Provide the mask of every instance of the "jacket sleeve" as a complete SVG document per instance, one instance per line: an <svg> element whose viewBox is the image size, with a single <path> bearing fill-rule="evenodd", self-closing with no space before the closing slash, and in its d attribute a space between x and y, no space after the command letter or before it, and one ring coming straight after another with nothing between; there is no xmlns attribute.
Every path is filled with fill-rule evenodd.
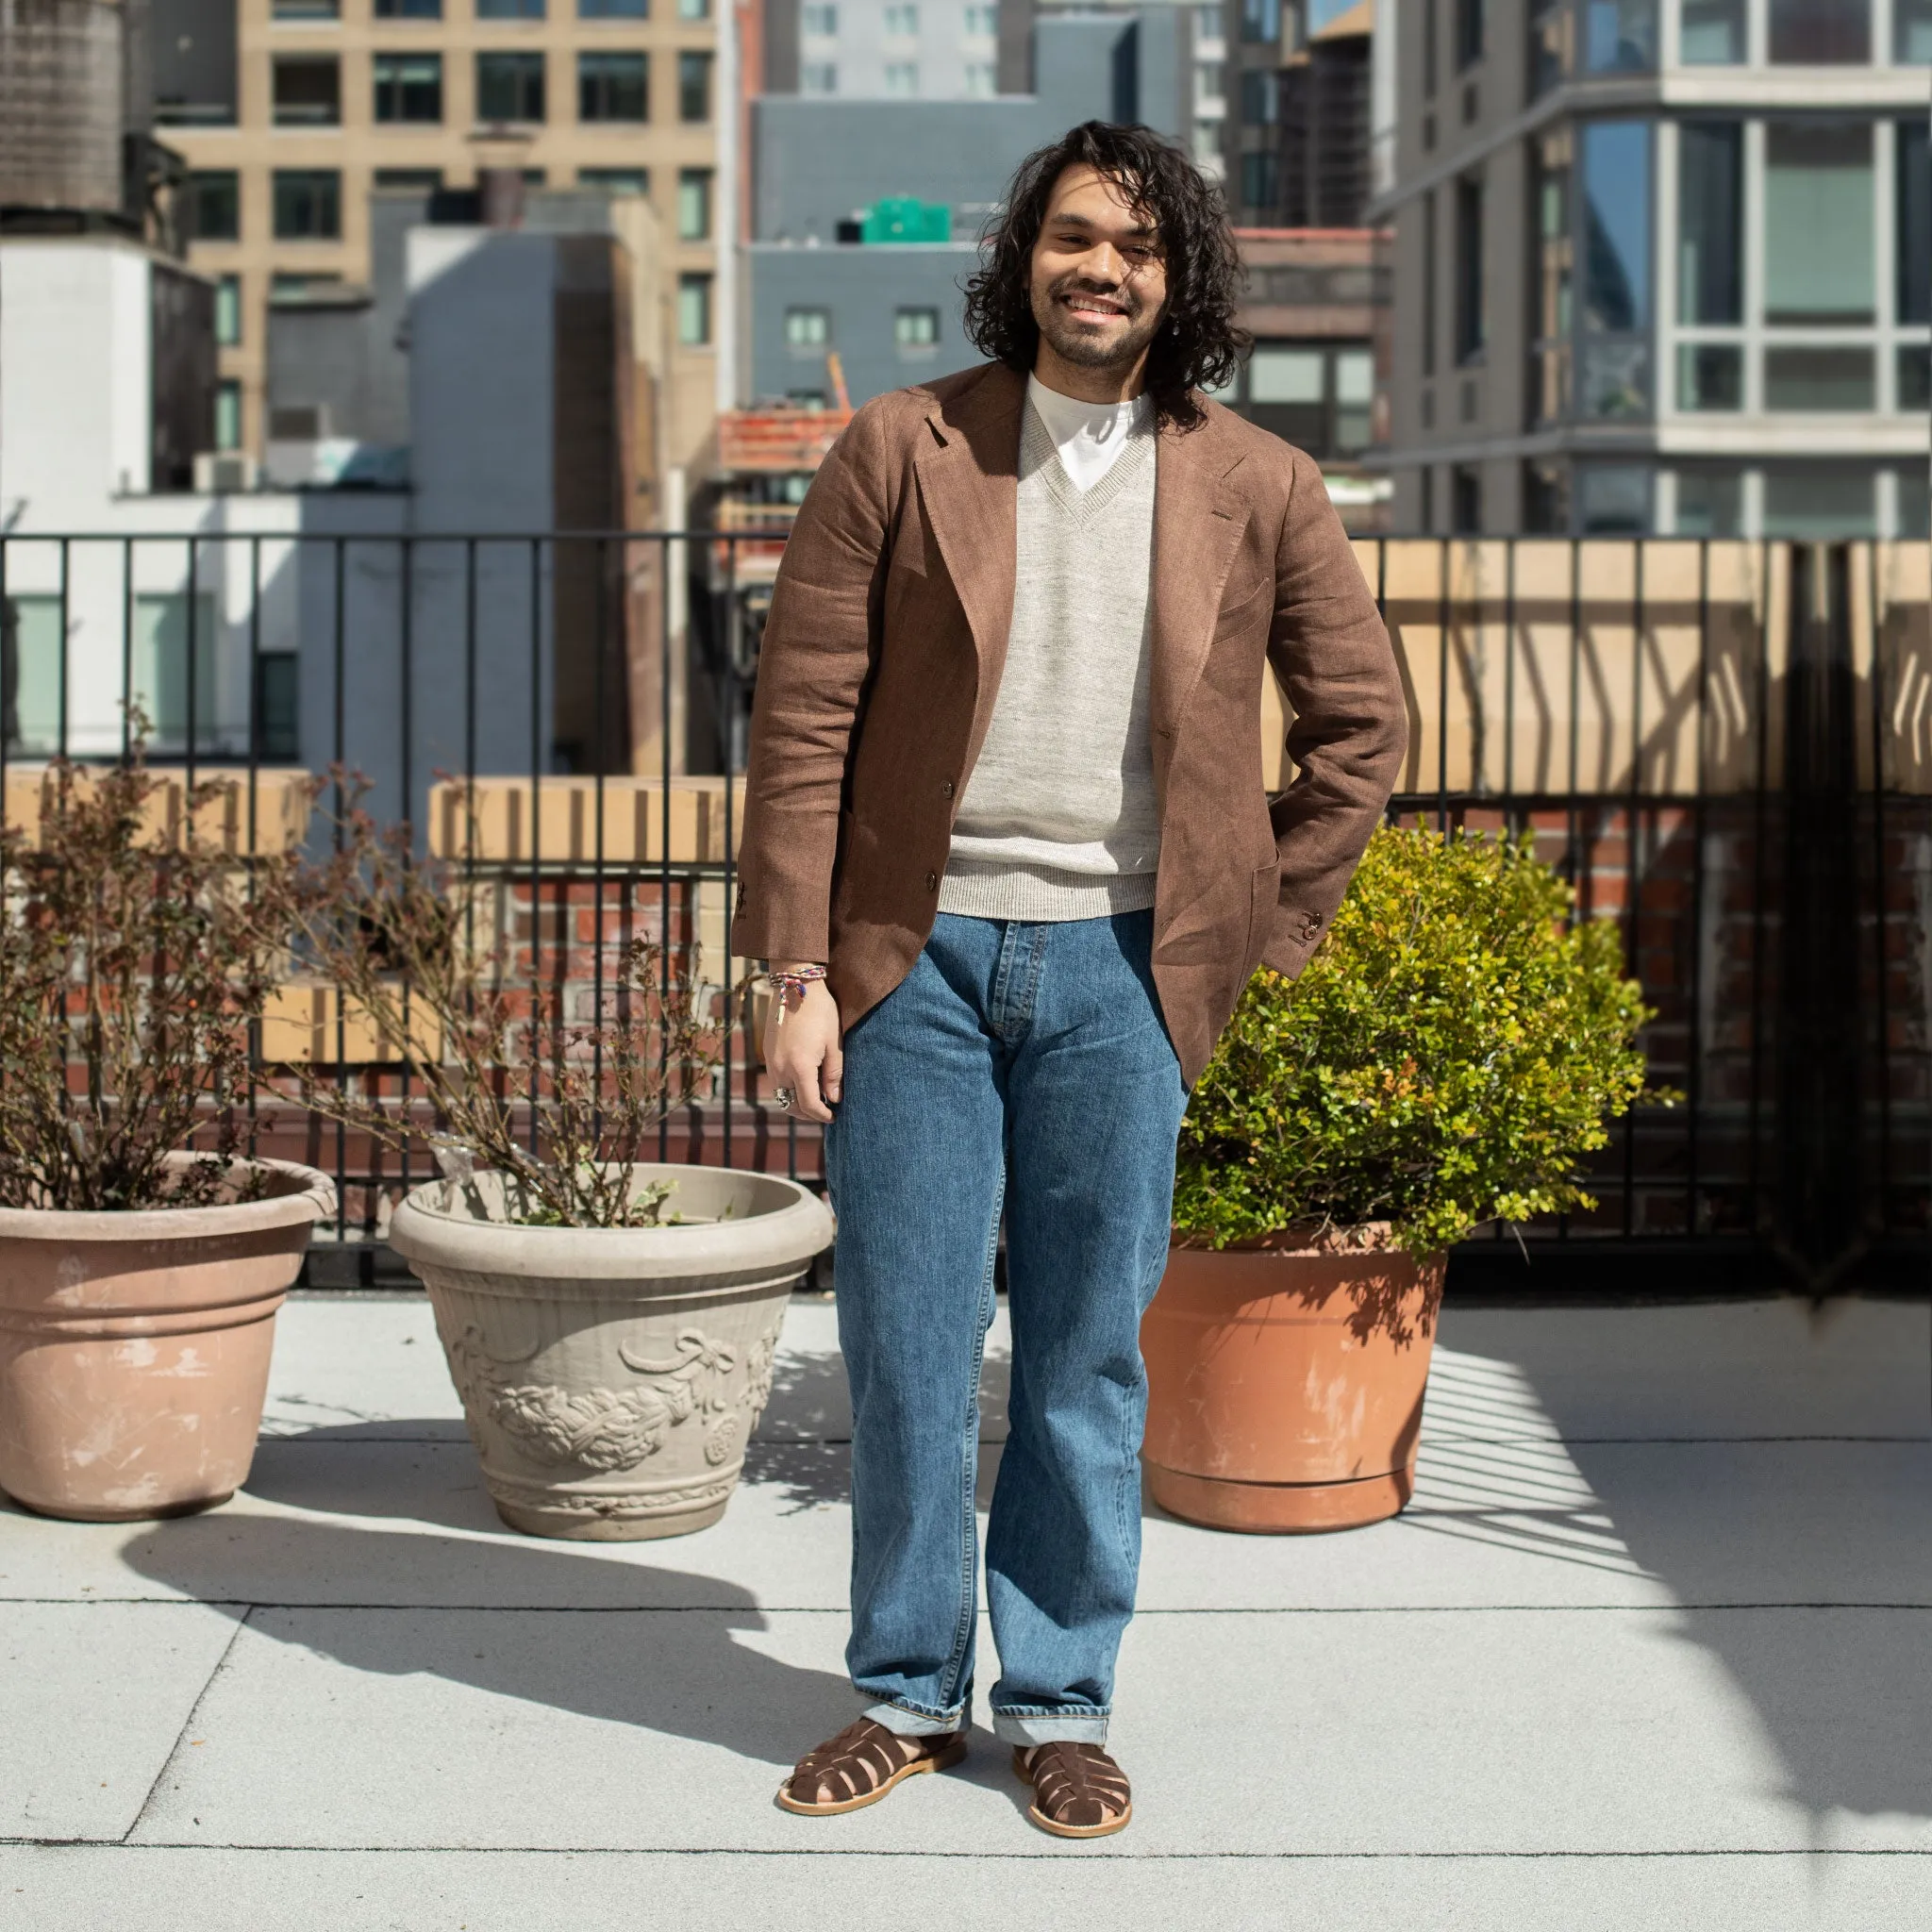
<svg viewBox="0 0 1932 1932"><path fill-rule="evenodd" d="M1298 450L1275 558L1276 600L1269 654L1291 712L1286 747L1295 768L1293 782L1271 810L1281 863L1279 900L1263 963L1291 977L1300 972L1344 897L1349 880L1394 788L1407 742L1407 704L1391 641L1316 465Z"/></svg>
<svg viewBox="0 0 1932 1932"><path fill-rule="evenodd" d="M731 944L740 958L825 961L829 954L829 911L848 749L875 642L888 553L889 479L884 397L860 409L825 458L808 491L782 557L760 649L750 734L745 812Z"/></svg>

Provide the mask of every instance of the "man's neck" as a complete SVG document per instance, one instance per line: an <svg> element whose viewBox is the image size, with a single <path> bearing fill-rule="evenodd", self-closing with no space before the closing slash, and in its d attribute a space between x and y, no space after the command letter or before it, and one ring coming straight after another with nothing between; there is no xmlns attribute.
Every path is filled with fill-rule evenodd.
<svg viewBox="0 0 1932 1932"><path fill-rule="evenodd" d="M1059 394L1096 406L1115 406L1138 399L1144 388L1145 355L1140 356L1130 367L1120 369L1088 367L1070 363L1041 341L1032 374L1042 386Z"/></svg>

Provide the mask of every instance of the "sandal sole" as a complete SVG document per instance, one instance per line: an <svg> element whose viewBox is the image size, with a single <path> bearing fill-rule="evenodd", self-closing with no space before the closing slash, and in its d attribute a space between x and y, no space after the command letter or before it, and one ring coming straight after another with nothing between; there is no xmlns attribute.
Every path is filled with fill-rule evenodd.
<svg viewBox="0 0 1932 1932"><path fill-rule="evenodd" d="M1125 1828L1133 1818L1133 1806L1130 1798L1126 1807L1119 1817L1090 1826L1066 1825L1053 1821L1034 1806L1028 1805L1027 1815L1040 1828L1053 1836L1073 1840L1093 1839L1116 1834ZM1015 1755L1011 1764L1016 1776L1031 1789L1033 1781Z"/></svg>
<svg viewBox="0 0 1932 1932"><path fill-rule="evenodd" d="M918 1774L950 1769L965 1758L967 1747L962 1740L938 1753L908 1763L874 1790L847 1800L832 1802L804 1802L790 1795L790 1778L779 1789L775 1799L779 1807L794 1815L823 1817L846 1814L880 1802L906 1779Z"/></svg>

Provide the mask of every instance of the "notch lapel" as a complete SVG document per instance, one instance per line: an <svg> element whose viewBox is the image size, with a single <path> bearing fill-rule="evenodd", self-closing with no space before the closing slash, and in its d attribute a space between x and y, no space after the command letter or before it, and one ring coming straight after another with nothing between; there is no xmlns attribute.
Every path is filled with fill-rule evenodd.
<svg viewBox="0 0 1932 1932"><path fill-rule="evenodd" d="M1012 614L1016 568L1016 517L1021 415L1025 394L1024 378L1000 365L963 395L934 407L927 419L938 439L914 460L921 497L943 565L967 617L979 667L973 744L975 748L983 736L1004 662Z"/></svg>
<svg viewBox="0 0 1932 1932"><path fill-rule="evenodd" d="M1154 767L1158 794L1164 811L1169 770L1183 712L1209 653L1224 588L1250 513L1240 493L1221 472L1219 441L1211 425L1184 435L1168 426L1160 430L1158 448L1152 596L1151 686Z"/></svg>

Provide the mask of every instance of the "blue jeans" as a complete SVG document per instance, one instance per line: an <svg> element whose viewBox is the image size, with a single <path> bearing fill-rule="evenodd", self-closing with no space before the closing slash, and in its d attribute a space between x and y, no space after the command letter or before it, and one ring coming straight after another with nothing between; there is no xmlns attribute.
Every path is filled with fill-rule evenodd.
<svg viewBox="0 0 1932 1932"><path fill-rule="evenodd" d="M1004 1204L1013 1352L1008 1432L992 1500L986 1546L987 1597L1002 1674L991 1697L996 1735L1014 1743L1106 1740L1119 1641L1133 1610L1141 1541L1139 1452L1146 1405L1139 1322L1159 1281L1168 1249L1176 1136L1187 1096L1150 974L1151 911L1041 924L941 914L909 976L845 1033L842 1097L826 1138L826 1171L838 1218L835 1297L854 1409L851 1676L875 1719L903 1734L952 1731L970 1716L975 1636L977 1389L985 1334L994 1312L993 1259Z"/></svg>

